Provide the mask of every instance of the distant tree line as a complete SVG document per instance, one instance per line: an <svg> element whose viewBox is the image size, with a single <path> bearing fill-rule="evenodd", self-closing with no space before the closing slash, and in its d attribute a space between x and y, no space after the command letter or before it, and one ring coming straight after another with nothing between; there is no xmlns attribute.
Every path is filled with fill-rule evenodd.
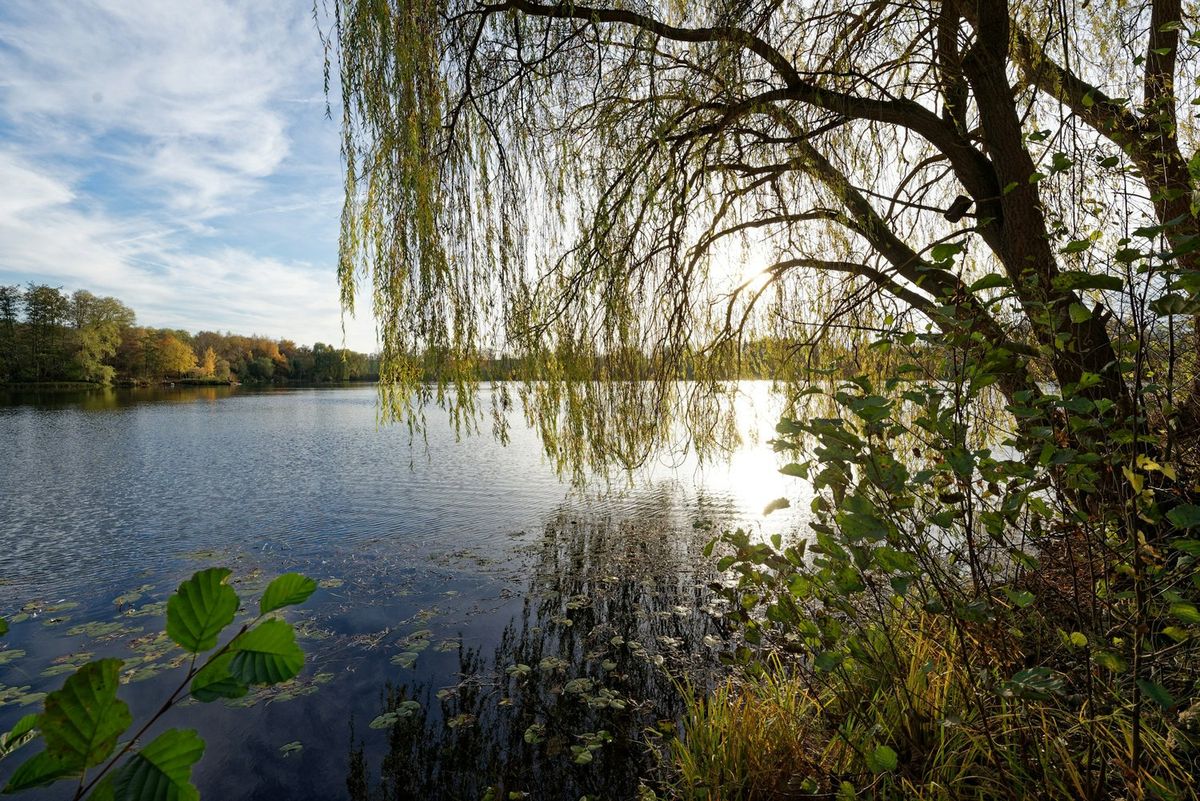
<svg viewBox="0 0 1200 801"><path fill-rule="evenodd" d="M167 381L266 383L304 382L313 383L376 379L379 365L376 357L318 342L310 347L287 340L204 331L194 334L187 331L137 326L135 312L117 298L101 297L82 289L70 294L50 285L30 283L24 287L0 284L0 383L51 382L148 383Z"/></svg>

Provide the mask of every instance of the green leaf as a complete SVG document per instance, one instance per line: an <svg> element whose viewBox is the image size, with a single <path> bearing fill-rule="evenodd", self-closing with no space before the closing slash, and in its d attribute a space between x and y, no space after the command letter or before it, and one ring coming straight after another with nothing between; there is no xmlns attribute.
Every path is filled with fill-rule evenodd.
<svg viewBox="0 0 1200 801"><path fill-rule="evenodd" d="M10 777L3 790L5 795L45 785L61 779L78 775L83 768L69 765L61 759L53 756L47 751L42 751L23 763Z"/></svg>
<svg viewBox="0 0 1200 801"><path fill-rule="evenodd" d="M790 463L779 469L779 472L784 475L804 479L808 478L808 464Z"/></svg>
<svg viewBox="0 0 1200 801"><path fill-rule="evenodd" d="M223 582L232 572L226 568L211 568L197 573L179 585L177 592L168 599L166 630L172 640L189 652L197 653L211 649L216 645L218 633L234 619L240 601L233 589Z"/></svg>
<svg viewBox="0 0 1200 801"><path fill-rule="evenodd" d="M1063 686L1063 679L1056 675L1048 667L1036 667L1020 671L1014 675L1010 681L1004 683L1001 688L1001 694L1007 697L1015 697L1036 700L1048 700L1054 694L1060 692Z"/></svg>
<svg viewBox="0 0 1200 801"><path fill-rule="evenodd" d="M1093 655L1096 662L1106 669L1112 672L1124 672L1127 668L1127 664L1122 657L1110 651L1102 650L1096 650Z"/></svg>
<svg viewBox="0 0 1200 801"><path fill-rule="evenodd" d="M6 758L18 749L32 741L36 736L35 728L38 723L38 716L35 712L21 717L10 731L0 734L0 759Z"/></svg>
<svg viewBox="0 0 1200 801"><path fill-rule="evenodd" d="M836 669L840 665L843 660L843 655L835 652L826 651L817 655L814 660L814 664L817 669L826 672L830 672Z"/></svg>
<svg viewBox="0 0 1200 801"><path fill-rule="evenodd" d="M262 684L275 684L295 677L303 666L304 654L295 641L294 628L283 620L267 620L234 640L231 648L233 655L228 670L234 678L247 685Z"/></svg>
<svg viewBox="0 0 1200 801"><path fill-rule="evenodd" d="M878 773L894 771L898 765L898 755L893 749L885 745L876 747L872 753L867 754L867 764L869 769L874 773Z"/></svg>
<svg viewBox="0 0 1200 801"><path fill-rule="evenodd" d="M1191 528L1200 526L1200 506L1189 504L1180 504L1167 512L1167 517L1170 522L1178 528Z"/></svg>
<svg viewBox="0 0 1200 801"><path fill-rule="evenodd" d="M1176 701L1165 688L1160 685L1145 679L1138 679L1136 683L1139 689L1147 696L1165 709L1171 709L1176 705Z"/></svg>
<svg viewBox="0 0 1200 801"><path fill-rule="evenodd" d="M203 755L205 743L194 730L171 729L163 733L133 755L120 771L114 783L116 801L198 801L199 793L191 783L191 768Z"/></svg>
<svg viewBox="0 0 1200 801"><path fill-rule="evenodd" d="M931 249L930 254L931 258L936 262L946 262L952 260L954 256L963 250L963 245L956 243L941 243L936 245Z"/></svg>
<svg viewBox="0 0 1200 801"><path fill-rule="evenodd" d="M1030 606L1035 600L1035 595L1031 592L1027 590L1013 590L1006 587L1004 591L1011 602L1016 606L1022 608Z"/></svg>
<svg viewBox="0 0 1200 801"><path fill-rule="evenodd" d="M1057 289L1065 290L1094 289L1116 291L1123 289L1124 283L1120 277L1105 275L1094 275L1084 271L1063 271L1052 281Z"/></svg>
<svg viewBox="0 0 1200 801"><path fill-rule="evenodd" d="M1011 287L1011 281L1006 277L1000 274L994 273L989 273L971 284L967 289L972 293L987 289L1002 287Z"/></svg>
<svg viewBox="0 0 1200 801"><path fill-rule="evenodd" d="M269 584L264 593L260 602L260 613L265 614L283 607L303 603L317 588L316 581L297 572L281 574Z"/></svg>
<svg viewBox="0 0 1200 801"><path fill-rule="evenodd" d="M1200 557L1200 540L1194 539L1176 539L1171 542L1171 548L1182 551L1187 554L1194 557Z"/></svg>
<svg viewBox="0 0 1200 801"><path fill-rule="evenodd" d="M122 659L104 659L85 664L66 680L62 688L46 696L43 713L39 721L49 754L75 769L96 766L110 755L120 734L132 724L132 718L127 705L116 696Z"/></svg>
<svg viewBox="0 0 1200 801"><path fill-rule="evenodd" d="M120 771L119 769L110 772L104 776L100 782L96 784L92 791L88 797L88 801L116 801L115 790L115 780Z"/></svg>
<svg viewBox="0 0 1200 801"><path fill-rule="evenodd" d="M193 679L190 690L191 696L204 703L223 698L240 698L248 692L248 687L233 676L228 668L234 657L233 653L228 652L218 657L200 670Z"/></svg>
<svg viewBox="0 0 1200 801"><path fill-rule="evenodd" d="M1068 309L1069 319L1076 324L1081 324L1091 319L1092 315L1091 311L1081 304L1077 303L1071 303Z"/></svg>
<svg viewBox="0 0 1200 801"><path fill-rule="evenodd" d="M3 636L7 634L9 630L9 625L8 621L4 618L0 616L0 636Z"/></svg>
<svg viewBox="0 0 1200 801"><path fill-rule="evenodd" d="M1180 601L1171 603L1169 607L1169 611L1172 616L1188 624L1200 624L1200 612L1194 604Z"/></svg>

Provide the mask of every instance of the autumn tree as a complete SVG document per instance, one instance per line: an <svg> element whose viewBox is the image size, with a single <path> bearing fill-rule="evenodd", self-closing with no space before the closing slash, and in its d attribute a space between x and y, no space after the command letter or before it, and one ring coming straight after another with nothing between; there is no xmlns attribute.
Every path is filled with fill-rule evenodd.
<svg viewBox="0 0 1200 801"><path fill-rule="evenodd" d="M188 344L180 340L174 333L164 332L157 339L153 352L151 374L160 377L181 377L196 368L196 357L194 352Z"/></svg>
<svg viewBox="0 0 1200 801"><path fill-rule="evenodd" d="M216 372L217 358L215 351L212 347L207 347L204 351L204 355L198 368L199 374L203 377L214 377Z"/></svg>

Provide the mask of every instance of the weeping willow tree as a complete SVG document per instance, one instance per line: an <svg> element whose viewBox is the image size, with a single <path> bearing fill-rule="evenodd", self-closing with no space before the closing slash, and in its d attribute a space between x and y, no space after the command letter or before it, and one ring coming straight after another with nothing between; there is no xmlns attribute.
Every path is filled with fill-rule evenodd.
<svg viewBox="0 0 1200 801"><path fill-rule="evenodd" d="M522 0L335 0L329 37L340 71L346 177L340 267L344 306L351 311L366 286L381 330L385 406L393 414L432 394L462 414L474 410L476 364L489 353L515 354L524 368L520 399L558 464L637 463L681 423L697 447L718 444L728 433L729 394L750 342L766 343L777 377L787 380L828 352L850 352L876 330L963 331L989 342L1006 362L998 387L1006 398L1037 396L1047 379L1128 411L1137 403L1119 357L1151 302L1174 303L1167 321L1172 359L1196 352L1192 273L1199 268L1196 36L1186 38L1196 10L1174 0L1114 4L984 0L929 1L645 0L581 3ZM1184 430L1200 421L1188 369L1171 370L1173 426ZM438 381L421 381L432 353Z"/></svg>

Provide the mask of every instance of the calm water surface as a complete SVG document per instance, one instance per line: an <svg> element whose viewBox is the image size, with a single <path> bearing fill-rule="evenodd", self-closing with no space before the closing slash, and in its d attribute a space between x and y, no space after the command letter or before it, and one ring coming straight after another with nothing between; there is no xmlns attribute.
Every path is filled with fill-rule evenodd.
<svg viewBox="0 0 1200 801"><path fill-rule="evenodd" d="M692 460L664 456L621 487L571 489L545 464L535 434L518 424L507 447L484 435L458 440L437 410L430 410L427 445L413 448L404 426L378 427L373 387L256 392L210 388L0 397L0 615L17 619L0 652L0 727L41 706L39 693L58 687L69 665L90 655L126 658L126 688L137 721L178 682L174 653L152 638L162 628L161 603L190 572L211 565L231 566L240 596L251 600L276 573L299 569L320 580L322 588L293 615L309 660L299 681L228 704L192 705L169 714L164 726L196 726L209 744L194 777L205 799L481 798L491 786L541 799L635 796L639 775L652 773L655 728L668 735L680 706L671 678L715 665L722 620L704 585L713 579L699 550L715 531L740 525L770 532L795 528L797 512L760 515L767 502L784 494L803 508L804 487L776 473L777 459L765 443L774 422L764 385L748 384L740 419L747 442L720 465L699 468ZM388 710L411 713L386 729L368 725ZM23 754L0 763L0 780L9 775Z"/></svg>

